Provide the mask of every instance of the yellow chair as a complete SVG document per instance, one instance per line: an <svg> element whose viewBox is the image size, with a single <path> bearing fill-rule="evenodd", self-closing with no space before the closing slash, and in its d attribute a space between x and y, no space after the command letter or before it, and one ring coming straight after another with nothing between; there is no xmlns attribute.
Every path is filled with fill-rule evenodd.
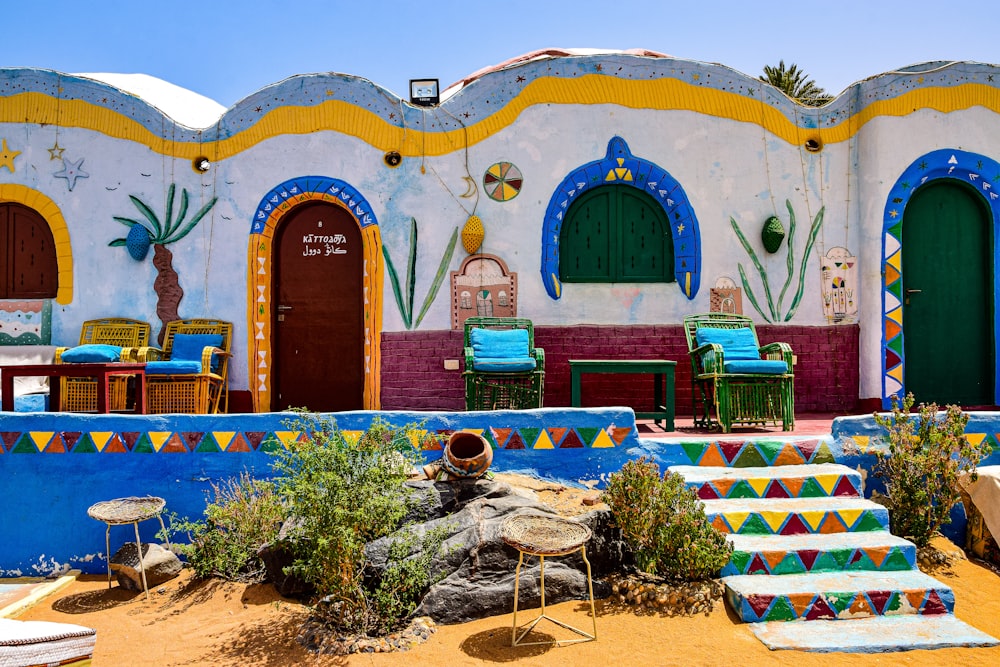
<svg viewBox="0 0 1000 667"><path fill-rule="evenodd" d="M166 328L162 348L146 347L138 349L136 360L146 364L147 394L147 413L187 413L204 414L228 411L228 360L230 356L233 327L231 323L213 319L186 319L169 322Z"/></svg>
<svg viewBox="0 0 1000 667"><path fill-rule="evenodd" d="M151 328L149 324L143 321L125 318L103 318L83 322L78 347L58 347L55 352L55 364L97 362L111 363L116 362L133 362L138 348L148 345ZM61 378L61 398L58 410L72 412L97 412L97 381L92 378ZM113 411L122 411L128 409L129 397L128 393L129 375L116 375L109 378L110 402L109 408Z"/></svg>

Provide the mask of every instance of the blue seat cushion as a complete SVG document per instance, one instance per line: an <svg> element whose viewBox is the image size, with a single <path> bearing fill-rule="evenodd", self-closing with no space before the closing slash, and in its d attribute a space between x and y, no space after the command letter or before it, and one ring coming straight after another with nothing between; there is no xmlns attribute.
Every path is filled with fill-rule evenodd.
<svg viewBox="0 0 1000 667"><path fill-rule="evenodd" d="M475 357L473 363L474 370L486 372L517 372L534 370L536 367L536 360L532 357L517 357L507 358L485 357Z"/></svg>
<svg viewBox="0 0 1000 667"><path fill-rule="evenodd" d="M474 357L478 357L497 359L530 357L528 346L529 337L527 329L517 329L497 330L481 328L473 328L470 333L470 343L473 349Z"/></svg>
<svg viewBox="0 0 1000 667"><path fill-rule="evenodd" d="M61 356L62 363L108 363L120 361L123 347L103 344L89 344L87 345L82 345L68 349Z"/></svg>
<svg viewBox="0 0 1000 667"><path fill-rule="evenodd" d="M145 374L150 375L166 374L164 375L199 374L201 371L201 362L189 360L174 360L170 361L157 361L147 362L145 368Z"/></svg>
<svg viewBox="0 0 1000 667"><path fill-rule="evenodd" d="M700 328L696 330L696 341L699 346L710 343L722 345L725 361L746 360L760 360L760 355L753 331L748 327L732 329L712 328Z"/></svg>
<svg viewBox="0 0 1000 667"><path fill-rule="evenodd" d="M174 336L171 354L171 361L195 361L199 362L199 368L196 372L200 372L200 364L203 351L205 347L221 347L224 337L220 334L178 334ZM213 355L211 368L213 372L218 371L219 361L216 355Z"/></svg>
<svg viewBox="0 0 1000 667"><path fill-rule="evenodd" d="M755 359L753 360L742 360L726 361L724 364L724 372L734 374L769 374L774 375L785 374L788 370L786 362L781 360L769 360Z"/></svg>

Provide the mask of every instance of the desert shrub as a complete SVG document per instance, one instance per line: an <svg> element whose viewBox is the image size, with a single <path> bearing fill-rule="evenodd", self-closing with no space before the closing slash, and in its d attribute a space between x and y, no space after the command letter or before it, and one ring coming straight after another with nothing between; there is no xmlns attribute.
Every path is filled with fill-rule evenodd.
<svg viewBox="0 0 1000 667"><path fill-rule="evenodd" d="M398 531L408 508L408 497L402 485L419 456L408 435L419 426L413 423L397 429L378 417L356 441L347 438L333 420L305 414L285 424L287 428L304 433L306 437L275 454L276 488L294 520L288 540L296 559L289 571L314 585L319 599L315 609L323 620L342 630L375 634L387 632L413 611L430 580L429 561L436 553L444 537L426 538L416 556L410 556L412 544L402 538L400 548L390 550L390 565L376 581L365 581L366 543Z"/></svg>
<svg viewBox="0 0 1000 667"><path fill-rule="evenodd" d="M264 564L258 556L258 548L276 538L286 513L271 482L253 478L245 472L238 477L212 484L213 499L207 505L203 520L195 521L170 516L170 528L174 533L186 533L191 543L177 543L175 548L184 555L199 577L216 577L248 583L262 582L266 575Z"/></svg>
<svg viewBox="0 0 1000 667"><path fill-rule="evenodd" d="M926 546L939 527L950 522L950 510L960 499L960 477L969 472L974 481L978 462L991 451L987 439L975 445L964 436L968 417L958 406L948 405L942 413L935 403L919 404L919 413L916 419L909 413L915 399L908 393L901 405L893 396L891 415L874 414L875 423L887 430L887 451L876 451L874 474L885 481L886 497L880 499L889 510L891 533L911 540L919 547Z"/></svg>
<svg viewBox="0 0 1000 667"><path fill-rule="evenodd" d="M615 522L622 532L626 542L634 551L638 569L673 580L695 581L714 577L727 562L732 550L724 536L708 522L702 504L694 490L687 487L682 476L667 470L661 478L658 466L644 457L626 463L619 472L610 475L607 487L603 493L603 500L608 504Z"/></svg>

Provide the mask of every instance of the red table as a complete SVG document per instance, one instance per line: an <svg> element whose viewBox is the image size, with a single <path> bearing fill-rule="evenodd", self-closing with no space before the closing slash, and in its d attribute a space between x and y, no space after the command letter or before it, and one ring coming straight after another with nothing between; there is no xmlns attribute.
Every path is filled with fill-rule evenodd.
<svg viewBox="0 0 1000 667"><path fill-rule="evenodd" d="M105 414L109 413L109 376L114 375L132 375L136 376L135 414L146 414L146 380L144 363L78 363L74 364L49 364L13 365L0 367L0 391L2 395L2 410L11 413L14 409L14 399L13 382L15 377L48 377L54 379L50 382L49 411L59 411L61 392L61 384L58 379L64 377L94 377L97 381L97 412Z"/></svg>

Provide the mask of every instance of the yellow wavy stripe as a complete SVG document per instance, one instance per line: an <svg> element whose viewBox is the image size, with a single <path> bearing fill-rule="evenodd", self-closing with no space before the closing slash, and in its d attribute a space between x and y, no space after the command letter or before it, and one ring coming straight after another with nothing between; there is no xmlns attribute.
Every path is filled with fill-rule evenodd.
<svg viewBox="0 0 1000 667"><path fill-rule="evenodd" d="M945 113L979 106L1000 113L1000 89L974 82L950 87L925 87L905 92L893 98L867 103L858 113L833 126L814 129L800 127L785 117L779 110L747 95L694 85L676 79L628 80L595 74L569 79L551 77L535 79L502 108L479 122L448 132L423 132L411 126L389 123L366 109L336 99L313 106L283 106L263 114L258 122L233 136L216 142L181 142L157 137L139 123L115 111L80 100L58 100L44 93L28 92L5 97L0 108L0 123L44 123L95 130L109 136L144 144L157 153L191 159L206 154L216 161L231 157L265 140L279 135L334 131L359 138L381 151L396 150L405 156L442 155L479 142L509 127L524 110L539 104L613 104L634 109L685 110L741 122L754 123L795 146L813 136L828 144L848 140L873 118L905 116L919 109L931 109ZM431 115L430 122L439 120Z"/></svg>

